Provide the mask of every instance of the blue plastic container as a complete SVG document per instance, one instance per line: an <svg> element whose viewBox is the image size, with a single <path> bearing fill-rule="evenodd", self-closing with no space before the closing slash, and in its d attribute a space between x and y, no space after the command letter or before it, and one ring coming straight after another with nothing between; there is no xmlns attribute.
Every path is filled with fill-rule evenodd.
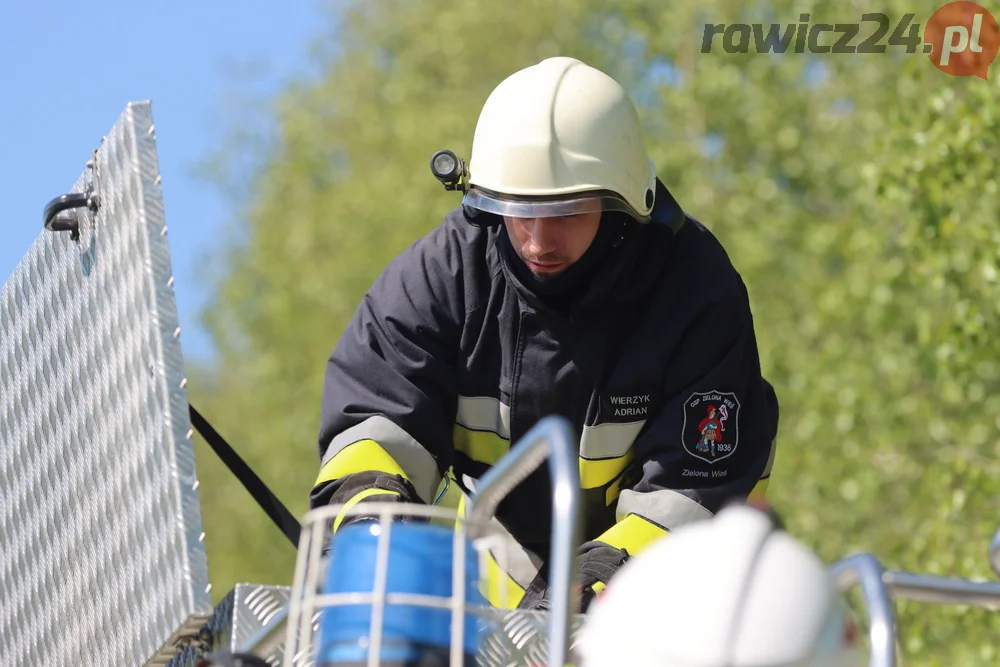
<svg viewBox="0 0 1000 667"><path fill-rule="evenodd" d="M454 533L450 528L422 523L392 523L389 539L387 593L412 593L450 599L452 588ZM380 655L381 665L447 666L451 642L451 610L387 603L385 608ZM380 538L378 525L374 523L356 523L338 530L333 540L323 594L359 592L368 593L374 590L378 546ZM371 604L325 606L321 612L317 664L323 666L364 665L368 659L372 609ZM472 546L466 543L466 602L477 605L486 604L478 590L478 558ZM464 652L467 664L473 664L484 622L474 614L466 613L464 620Z"/></svg>

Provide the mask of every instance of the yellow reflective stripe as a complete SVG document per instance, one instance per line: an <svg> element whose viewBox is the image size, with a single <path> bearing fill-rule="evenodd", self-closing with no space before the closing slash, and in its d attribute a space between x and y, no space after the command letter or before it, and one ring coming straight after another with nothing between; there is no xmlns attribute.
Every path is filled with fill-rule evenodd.
<svg viewBox="0 0 1000 667"><path fill-rule="evenodd" d="M643 550L651 543L667 535L667 531L637 514L630 514L610 528L597 539L599 541L619 549L626 549L630 555L635 555Z"/></svg>
<svg viewBox="0 0 1000 667"><path fill-rule="evenodd" d="M624 476L620 475L607 487L605 495L605 502L606 506L609 506L617 500L621 492L621 488Z"/></svg>
<svg viewBox="0 0 1000 667"><path fill-rule="evenodd" d="M493 607L509 609L515 609L524 595L524 591L511 576L501 569L492 555L487 552L487 556L484 570L481 574L480 589L481 593Z"/></svg>
<svg viewBox="0 0 1000 667"><path fill-rule="evenodd" d="M514 609L523 597L524 591L510 575L500 567L494 556L487 548L479 552L487 557L480 559L480 592L493 607ZM466 495L458 489L459 497L457 505L457 512L459 517L465 517Z"/></svg>
<svg viewBox="0 0 1000 667"><path fill-rule="evenodd" d="M605 589L606 585L605 582L597 581L591 587L595 594L599 594Z"/></svg>
<svg viewBox="0 0 1000 667"><path fill-rule="evenodd" d="M401 467L392 456L388 454L382 446L374 440L367 439L358 441L349 445L340 451L322 467L314 485L340 478L350 474L375 470L394 475L399 475L409 479Z"/></svg>
<svg viewBox="0 0 1000 667"><path fill-rule="evenodd" d="M510 442L494 432L473 430L455 423L453 434L455 449L465 454L474 461L490 465L497 463L510 449Z"/></svg>
<svg viewBox="0 0 1000 667"><path fill-rule="evenodd" d="M463 520L466 515L466 497L464 493L461 493L456 510L457 517L456 520L456 528L461 525Z"/></svg>
<svg viewBox="0 0 1000 667"><path fill-rule="evenodd" d="M337 434L326 447L319 467L324 467L344 450L363 441L374 441L390 456L394 463L392 469L383 470L395 474L400 474L399 469L405 470L407 478L412 484L419 498L425 502L430 502L440 479L440 474L436 460L427 450L406 431L390 420L380 415L374 415ZM373 467L371 462L361 462L361 468L382 470Z"/></svg>
<svg viewBox="0 0 1000 667"><path fill-rule="evenodd" d="M623 456L614 458L596 460L580 458L579 463L580 480L582 488L589 489L602 487L614 481L625 469L632 460L634 455L631 450Z"/></svg>
<svg viewBox="0 0 1000 667"><path fill-rule="evenodd" d="M493 607L514 609L523 597L524 591L510 575L500 567L494 556L488 549L480 550L480 555L486 558L480 558L480 592ZM458 517L465 517L465 510L466 496L456 484L451 485L457 492L457 513ZM449 501L456 498L446 492Z"/></svg>
<svg viewBox="0 0 1000 667"><path fill-rule="evenodd" d="M399 492L375 488L371 488L359 492L344 504L333 525L333 532L336 532L349 510L360 501L371 496L382 495L394 495L399 496Z"/></svg>
<svg viewBox="0 0 1000 667"><path fill-rule="evenodd" d="M760 480L756 483L749 495L749 499L752 500L762 499L766 496L767 488L768 490L769 477Z"/></svg>

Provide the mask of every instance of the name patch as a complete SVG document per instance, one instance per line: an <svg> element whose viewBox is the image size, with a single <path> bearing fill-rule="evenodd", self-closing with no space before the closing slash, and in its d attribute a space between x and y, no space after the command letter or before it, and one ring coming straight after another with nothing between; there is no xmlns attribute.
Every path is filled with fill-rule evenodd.
<svg viewBox="0 0 1000 667"><path fill-rule="evenodd" d="M613 396L607 397L614 411L613 416L618 417L647 416L651 402L651 396L647 394L631 396Z"/></svg>
<svg viewBox="0 0 1000 667"><path fill-rule="evenodd" d="M629 392L619 392L604 394L600 400L600 407L601 421L622 423L638 421L649 419L658 401L658 397L655 392L648 390L636 390Z"/></svg>

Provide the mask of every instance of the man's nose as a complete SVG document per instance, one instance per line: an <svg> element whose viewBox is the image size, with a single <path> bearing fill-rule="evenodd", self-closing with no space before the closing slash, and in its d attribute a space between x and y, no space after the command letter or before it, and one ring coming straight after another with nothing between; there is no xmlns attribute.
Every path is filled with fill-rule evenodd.
<svg viewBox="0 0 1000 667"><path fill-rule="evenodd" d="M543 218L536 218L529 223L528 229L532 251L538 254L543 254L554 249L556 241L552 226L549 221Z"/></svg>

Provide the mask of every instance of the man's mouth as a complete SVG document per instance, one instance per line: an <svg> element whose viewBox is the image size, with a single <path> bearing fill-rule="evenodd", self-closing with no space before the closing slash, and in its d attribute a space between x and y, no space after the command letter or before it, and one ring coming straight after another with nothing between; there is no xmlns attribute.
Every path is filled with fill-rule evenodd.
<svg viewBox="0 0 1000 667"><path fill-rule="evenodd" d="M566 263L562 262L549 262L541 263L528 260L527 263L532 270L537 272L546 273L556 271L563 267Z"/></svg>

